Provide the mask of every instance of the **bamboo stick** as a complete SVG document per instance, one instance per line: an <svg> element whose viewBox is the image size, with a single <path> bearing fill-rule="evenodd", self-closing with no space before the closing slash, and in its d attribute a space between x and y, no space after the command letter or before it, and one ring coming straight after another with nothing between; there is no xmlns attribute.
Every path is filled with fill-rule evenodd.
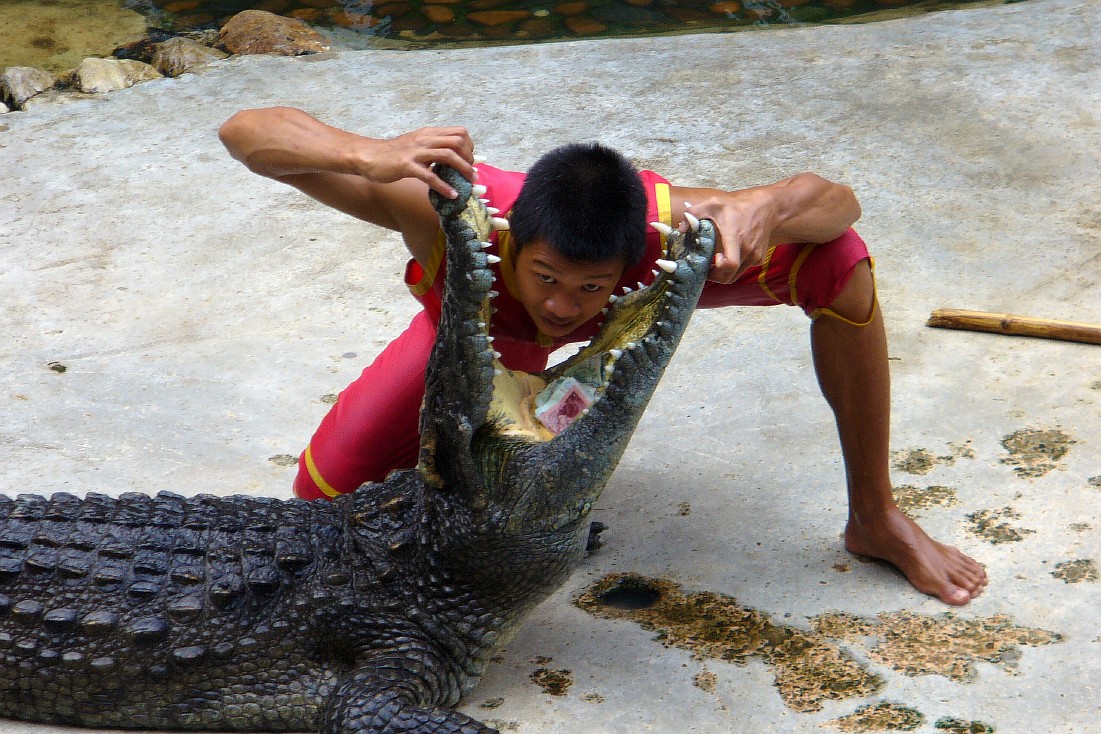
<svg viewBox="0 0 1101 734"><path fill-rule="evenodd" d="M933 327L988 332L1003 334L1035 337L1097 344L1101 344L1101 325L998 313L993 313L947 308L934 309L927 322L927 326Z"/></svg>

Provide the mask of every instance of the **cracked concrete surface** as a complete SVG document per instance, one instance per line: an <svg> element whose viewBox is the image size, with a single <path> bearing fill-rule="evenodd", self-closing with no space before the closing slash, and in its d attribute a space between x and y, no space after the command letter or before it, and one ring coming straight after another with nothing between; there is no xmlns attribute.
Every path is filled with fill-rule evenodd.
<svg viewBox="0 0 1101 734"><path fill-rule="evenodd" d="M0 116L0 399L5 493L158 490L290 495L290 466L332 399L413 315L416 305L399 284L404 252L398 238L330 211L231 162L216 140L217 126L239 107L284 104L302 107L330 123L382 137L427 124L465 124L492 164L523 168L553 144L597 137L682 184L739 187L811 169L854 186L865 210L858 228L875 251L893 369L895 479L930 532L984 562L992 579L987 594L951 616L887 568L850 557L842 549L843 479L830 416L811 374L805 319L790 308L700 312L598 508L608 544L538 611L491 669L464 709L511 732L874 731L891 726L911 731L1084 732L1096 726L1101 659L1097 562L1101 552L1101 347L925 328L931 309L947 306L1101 323L1101 61L1098 0L1039 0L868 25L448 51L364 51L303 58L234 58L194 75L152 82L98 99ZM737 664L700 657L627 619L592 616L572 603L577 594L614 572L661 580L687 596L718 595L765 627L811 635L822 619L848 619L848 633L829 642L884 683L869 695L822 701L817 711L790 708L761 656ZM897 619L939 621L907 627L909 659L944 646L944 628L982 631L1005 656L969 662L971 675L906 674L878 657ZM1006 629L1058 635L1044 644L998 642ZM68 734L68 730L3 721L4 734Z"/></svg>

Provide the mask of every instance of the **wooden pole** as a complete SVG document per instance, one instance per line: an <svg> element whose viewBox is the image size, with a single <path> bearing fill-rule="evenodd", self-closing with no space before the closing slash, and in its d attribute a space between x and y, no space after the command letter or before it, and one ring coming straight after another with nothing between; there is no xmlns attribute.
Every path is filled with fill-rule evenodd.
<svg viewBox="0 0 1101 734"><path fill-rule="evenodd" d="M1101 344L1101 325L1048 319L1000 313L992 313L959 309L941 308L933 311L927 322L927 326L933 327L977 331L1044 338L1096 344Z"/></svg>

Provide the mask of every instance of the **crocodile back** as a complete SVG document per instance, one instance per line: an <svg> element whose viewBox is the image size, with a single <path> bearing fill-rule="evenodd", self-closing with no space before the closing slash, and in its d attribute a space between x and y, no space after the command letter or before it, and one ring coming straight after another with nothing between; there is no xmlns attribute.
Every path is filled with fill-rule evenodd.
<svg viewBox="0 0 1101 734"><path fill-rule="evenodd" d="M310 599L313 579L339 564L341 537L336 510L328 504L270 498L125 494L117 498L92 493L83 498L61 492L52 496L0 497L0 715L61 724L230 729L251 728L298 729L311 727L326 676L323 643ZM234 690L261 677L275 679L293 674L313 680L321 688L298 696L275 717L259 685L234 700ZM224 690L216 707L194 699L197 691ZM156 700L143 700L142 691Z"/></svg>

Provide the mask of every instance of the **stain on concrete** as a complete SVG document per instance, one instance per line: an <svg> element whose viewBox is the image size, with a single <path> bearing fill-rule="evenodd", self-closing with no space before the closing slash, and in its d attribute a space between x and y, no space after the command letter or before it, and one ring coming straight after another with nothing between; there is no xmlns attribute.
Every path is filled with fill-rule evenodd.
<svg viewBox="0 0 1101 734"><path fill-rule="evenodd" d="M1009 452L1009 456L1002 459L1002 463L1014 466L1014 472L1024 478L1034 478L1042 476L1056 467L1058 462L1075 442L1068 434L1058 429L1047 429L1025 428L1006 436L1002 441L1003 447Z"/></svg>
<svg viewBox="0 0 1101 734"><path fill-rule="evenodd" d="M289 467L296 466L298 462L298 457L288 454L279 454L268 458L269 463L279 467Z"/></svg>
<svg viewBox="0 0 1101 734"><path fill-rule="evenodd" d="M970 440L960 443L949 443L951 453L947 455L936 455L924 448L917 448L897 451L892 454L894 468L907 473L919 475L927 474L938 465L953 465L958 458L974 458L975 454Z"/></svg>
<svg viewBox="0 0 1101 734"><path fill-rule="evenodd" d="M680 585L668 580L618 573L607 575L582 592L575 600L577 606L599 618L632 620L644 629L658 633L655 640L666 646L689 650L698 660L720 660L742 666L755 656L770 666L781 700L797 713L821 711L824 701L866 698L884 688L884 680L831 640L840 640L861 650L868 660L910 676L939 675L964 684L975 680L977 663L990 663L1013 675L1023 647L1059 643L1063 636L1046 630L1016 626L1004 615L964 620L952 613L931 616L902 611L867 618L838 611L811 618L811 631L774 623L759 611L740 606L733 597L713 592L685 594ZM652 589L657 599L647 607L627 609L603 603L619 587ZM705 690L714 678L706 669L693 682Z"/></svg>
<svg viewBox="0 0 1101 734"><path fill-rule="evenodd" d="M604 619L631 619L644 628L658 633L656 639L664 645L687 650L700 658L713 659L744 665L754 656L761 658L771 667L781 699L794 711L811 712L820 710L824 701L868 697L883 687L883 680L863 667L849 654L819 635L792 627L774 624L763 613L740 606L733 597L710 592L686 595L678 584L662 579L651 579L631 574L612 574L595 583L577 598L576 603L581 609ZM658 595L654 603L644 608L624 609L601 602L620 585L630 588L649 587Z"/></svg>
<svg viewBox="0 0 1101 734"><path fill-rule="evenodd" d="M605 698L601 695L596 693L589 693L582 696L582 700L588 703L595 704L601 704L605 702Z"/></svg>
<svg viewBox="0 0 1101 734"><path fill-rule="evenodd" d="M1021 655L1021 646L1040 646L1062 641L1062 635L1045 630L1015 626L1006 615L964 620L952 613L933 616L918 615L904 610L866 618L844 613L830 613L811 619L815 629L821 635L861 644L869 637L874 641L866 650L870 659L909 676L940 675L958 682L971 682L977 677L976 664L982 662L995 665L1013 675Z"/></svg>
<svg viewBox="0 0 1101 734"><path fill-rule="evenodd" d="M1085 582L1097 582L1100 576L1097 564L1092 559L1078 559L1057 564L1052 576L1069 584Z"/></svg>
<svg viewBox="0 0 1101 734"><path fill-rule="evenodd" d="M1067 528L1073 532L1080 533L1084 533L1092 530L1092 525L1087 522L1083 522L1079 523L1072 523Z"/></svg>
<svg viewBox="0 0 1101 734"><path fill-rule="evenodd" d="M1087 481L1088 485L1094 487L1101 488L1101 475L1090 477Z"/></svg>
<svg viewBox="0 0 1101 734"><path fill-rule="evenodd" d="M571 671L563 669L559 670L553 670L546 668L539 668L528 677L532 682L542 688L545 693L555 696L565 696L569 689L573 684L573 676Z"/></svg>
<svg viewBox="0 0 1101 734"><path fill-rule="evenodd" d="M520 730L519 722L515 721L500 720L494 719L488 719L483 723L501 732L515 732Z"/></svg>
<svg viewBox="0 0 1101 734"><path fill-rule="evenodd" d="M504 698L497 697L499 698L494 698L485 700L484 702L480 704L480 708L485 709L495 709L500 707L504 702Z"/></svg>
<svg viewBox="0 0 1101 734"><path fill-rule="evenodd" d="M910 485L904 485L893 488L893 493L896 503L903 512L908 515L915 515L919 511L935 506L951 506L958 502L957 491L953 488L941 485L932 485L923 489Z"/></svg>
<svg viewBox="0 0 1101 734"><path fill-rule="evenodd" d="M925 474L932 470L938 462L938 458L923 448L895 452L893 466L897 470L912 474Z"/></svg>
<svg viewBox="0 0 1101 734"><path fill-rule="evenodd" d="M970 524L968 531L974 535L994 545L1020 541L1026 536L1036 531L1030 529L1013 527L1009 521L1021 519L1021 514L1009 507L1005 507L997 510L982 510L965 515Z"/></svg>
<svg viewBox="0 0 1101 734"><path fill-rule="evenodd" d="M67 366L62 363L56 361L52 361L47 364L47 368L56 373L60 374L64 374L68 370Z"/></svg>
<svg viewBox="0 0 1101 734"><path fill-rule="evenodd" d="M996 730L994 726L989 724L977 721L970 721L946 717L938 720L934 725L936 729L953 734L994 734Z"/></svg>
<svg viewBox="0 0 1101 734"><path fill-rule="evenodd" d="M884 702L860 707L852 714L832 720L828 724L844 732L912 731L920 727L925 721L925 716L918 711L900 704Z"/></svg>
<svg viewBox="0 0 1101 734"><path fill-rule="evenodd" d="M717 676L713 673L704 669L694 677L693 684L702 690L709 693L714 693L717 688Z"/></svg>
<svg viewBox="0 0 1101 734"><path fill-rule="evenodd" d="M691 506L689 502L680 502L677 507L677 516L687 516L691 514Z"/></svg>

